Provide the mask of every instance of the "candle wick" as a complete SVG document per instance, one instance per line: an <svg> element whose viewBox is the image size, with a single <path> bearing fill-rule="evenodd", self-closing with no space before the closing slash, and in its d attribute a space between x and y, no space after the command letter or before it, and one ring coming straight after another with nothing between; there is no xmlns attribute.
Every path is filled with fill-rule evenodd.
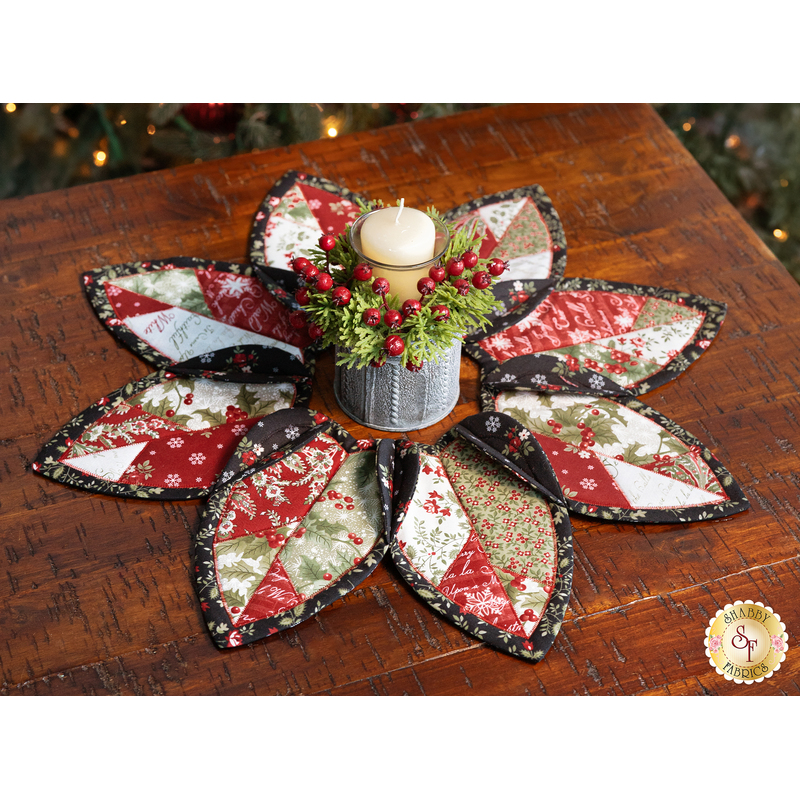
<svg viewBox="0 0 800 800"><path fill-rule="evenodd" d="M398 213L396 217L395 224L399 224L399 219L404 207L404 198L401 198Z"/></svg>

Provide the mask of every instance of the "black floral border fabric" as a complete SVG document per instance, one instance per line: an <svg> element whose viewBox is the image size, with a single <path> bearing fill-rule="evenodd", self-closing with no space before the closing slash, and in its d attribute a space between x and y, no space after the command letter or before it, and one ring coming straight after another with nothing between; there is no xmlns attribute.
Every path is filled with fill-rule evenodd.
<svg viewBox="0 0 800 800"><path fill-rule="evenodd" d="M658 371L639 384L621 389L629 394L640 395L658 388L675 379L701 357L721 329L727 310L726 305L706 297L664 288L596 279L576 278L564 278L540 293L518 309L521 313L513 313L500 318L492 328L479 337L472 336L464 343L464 349L480 366L484 374L504 368L509 362L499 362L480 346L480 342L497 333L519 323L523 317L530 313L547 298L552 291L567 292L597 291L633 295L649 298L658 298L700 310L704 315L703 323L680 352ZM706 342L702 347L698 342Z"/></svg>
<svg viewBox="0 0 800 800"><path fill-rule="evenodd" d="M391 559L403 578L429 607L469 634L511 655L535 664L543 658L561 627L570 598L573 564L572 526L565 505L554 498L560 491L549 464L534 439L513 418L500 414L479 414L468 418L445 434L434 446L408 442L399 447L394 479L396 488L395 508L389 540ZM436 456L453 438L461 438L473 445L541 494L548 503L555 528L557 546L555 584L538 625L527 638L498 628L474 614L467 612L453 600L447 597L419 572L398 543L397 535L416 490L420 469L420 455L425 452ZM486 425L490 417L498 418L499 426Z"/></svg>
<svg viewBox="0 0 800 800"><path fill-rule="evenodd" d="M158 366L160 371L109 394L70 421L45 446L32 467L37 472L77 488L124 497L177 500L210 495L194 544L197 590L213 642L221 649L246 644L302 622L349 592L373 571L387 551L404 579L428 605L468 633L509 654L535 663L544 656L561 626L569 600L573 567L572 530L567 510L601 519L631 522L686 522L737 513L750 507L740 488L727 470L702 443L671 420L635 398L674 379L702 355L724 321L725 305L703 297L669 289L582 278L564 278L568 245L560 219L543 187L535 184L478 198L448 211L444 216L450 222L490 204L531 198L546 224L552 243L551 273L547 278L498 281L494 292L505 308L491 318L488 330L465 336L465 350L481 367L481 407L485 410L458 423L433 446L386 439L357 441L342 427L308 408L316 352L314 344L304 349L305 365L284 350L252 345L226 348L175 364L122 325L107 324L116 315L102 287L102 279L142 273L170 264L178 268L213 269L256 278L289 310L299 307L293 295L301 283L293 271L266 264L264 238L272 210L298 181L357 204L361 196L325 179L292 169L275 184L258 209L248 240L249 264L236 264L189 257L121 263L88 271L82 275L86 295L101 323L132 352ZM214 531L230 487L299 450L322 432L334 437L348 454L374 448L383 532L365 559L311 599L271 618L236 627L220 602L213 553ZM472 445L540 493L550 508L557 535L557 571L554 589L535 630L527 639L504 632L462 609L421 576L399 547L395 535L416 488L422 453L437 453L457 438ZM109 405L156 384L170 374L247 383L290 381L297 390L294 407L271 413L242 437L229 461L209 490L155 489L93 479L56 462L67 440L103 416ZM508 391L561 392L611 399L656 422L686 444L698 448L731 499L711 512L706 508L660 510L591 508L566 496L545 450L520 422L494 408L498 393ZM638 385L625 388L597 370L544 353L523 353L500 363L481 350L479 342L518 323L556 290L630 293L687 304L704 311L704 322L689 342L665 367Z"/></svg>
<svg viewBox="0 0 800 800"><path fill-rule="evenodd" d="M94 477L58 460L67 450L70 442L78 440L85 430L101 419L121 402L150 388L183 376L200 377L215 381L244 384L291 383L295 388L294 404L307 405L311 395L311 383L308 378L291 375L269 374L254 374L238 372L217 372L195 369L191 361L149 374L141 379L133 381L101 398L71 420L56 433L41 449L35 458L32 467L35 472L56 481L81 490L121 497L135 497L141 499L188 500L207 496L212 489L208 487L194 488L187 487L175 488L130 484ZM229 348L231 352L221 351L217 352L218 366L234 355L239 348Z"/></svg>
<svg viewBox="0 0 800 800"><path fill-rule="evenodd" d="M195 586L212 641L220 649L245 645L295 626L318 613L325 607L347 595L372 573L387 552L386 517L381 520L382 531L371 549L362 560L321 591L302 602L275 615L237 626L220 600L221 592L214 552L215 535L228 497L235 484L283 460L323 433L332 436L349 455L369 449L376 451L376 480L380 488L393 464L393 442L386 444L372 440L357 441L344 428L314 410L293 408L274 412L256 434L243 440L228 463L226 470L213 487L197 532L193 538L193 562L195 566ZM255 445L259 445L265 456L252 459L247 457Z"/></svg>
<svg viewBox="0 0 800 800"><path fill-rule="evenodd" d="M116 318L116 313L109 301L104 286L106 281L138 274L146 274L159 271L168 265L173 265L175 269L205 270L211 268L217 271L245 277L257 277L267 291L290 310L298 307L291 291L272 279L270 275L256 271L252 265L211 260L193 257L177 257L169 259L128 262L95 268L82 274L81 278L85 293L95 314L104 327L124 345L141 358L157 368L172 366L176 362L158 351L123 324L108 324ZM305 366L313 371L313 361L316 349L311 345L305 349ZM288 353L277 356L282 359L288 358L298 362L298 369L304 365Z"/></svg>

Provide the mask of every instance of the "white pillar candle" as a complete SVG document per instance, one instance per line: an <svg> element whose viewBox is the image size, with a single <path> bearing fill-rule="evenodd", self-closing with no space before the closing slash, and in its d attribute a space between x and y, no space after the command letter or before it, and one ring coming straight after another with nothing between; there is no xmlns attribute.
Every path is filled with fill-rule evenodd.
<svg viewBox="0 0 800 800"><path fill-rule="evenodd" d="M430 217L422 211L410 208L405 208L401 199L401 207L385 208L375 212L367 218L361 230L361 250L368 260L400 267L407 267L430 261L434 256L436 229ZM400 300L419 297L417 282L428 275L428 266L415 269L384 269L374 266L373 277L385 277L390 283L390 293L399 296Z"/></svg>

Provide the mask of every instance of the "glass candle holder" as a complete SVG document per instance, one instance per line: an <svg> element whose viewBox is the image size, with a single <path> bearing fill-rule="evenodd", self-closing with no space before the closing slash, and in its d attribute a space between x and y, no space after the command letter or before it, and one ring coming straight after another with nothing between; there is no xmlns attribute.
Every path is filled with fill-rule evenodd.
<svg viewBox="0 0 800 800"><path fill-rule="evenodd" d="M368 218L385 209L377 209L361 216L352 224L349 234L350 243L361 261L371 264L373 271L373 279L384 277L389 281L390 287L389 293L398 297L401 302L407 299L418 299L420 294L416 286L419 280L428 276L429 269L440 261L448 247L450 238L447 228L440 220L432 219L435 229L433 257L420 263L407 265L395 265L382 263L368 257L364 253L361 240L361 231Z"/></svg>

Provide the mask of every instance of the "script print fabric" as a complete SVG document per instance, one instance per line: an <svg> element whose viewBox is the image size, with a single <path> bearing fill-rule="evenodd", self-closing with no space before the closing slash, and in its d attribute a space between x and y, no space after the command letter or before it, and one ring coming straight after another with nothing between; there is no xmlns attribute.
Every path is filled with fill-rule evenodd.
<svg viewBox="0 0 800 800"><path fill-rule="evenodd" d="M95 312L111 332L140 355L158 366L166 366L235 345L253 345L268 346L291 355L301 363L304 358L304 349L310 342L307 333L291 327L287 292L276 285L267 285L253 274L252 267L190 258L178 258L162 261L129 263L100 268L83 274L84 285Z"/></svg>

